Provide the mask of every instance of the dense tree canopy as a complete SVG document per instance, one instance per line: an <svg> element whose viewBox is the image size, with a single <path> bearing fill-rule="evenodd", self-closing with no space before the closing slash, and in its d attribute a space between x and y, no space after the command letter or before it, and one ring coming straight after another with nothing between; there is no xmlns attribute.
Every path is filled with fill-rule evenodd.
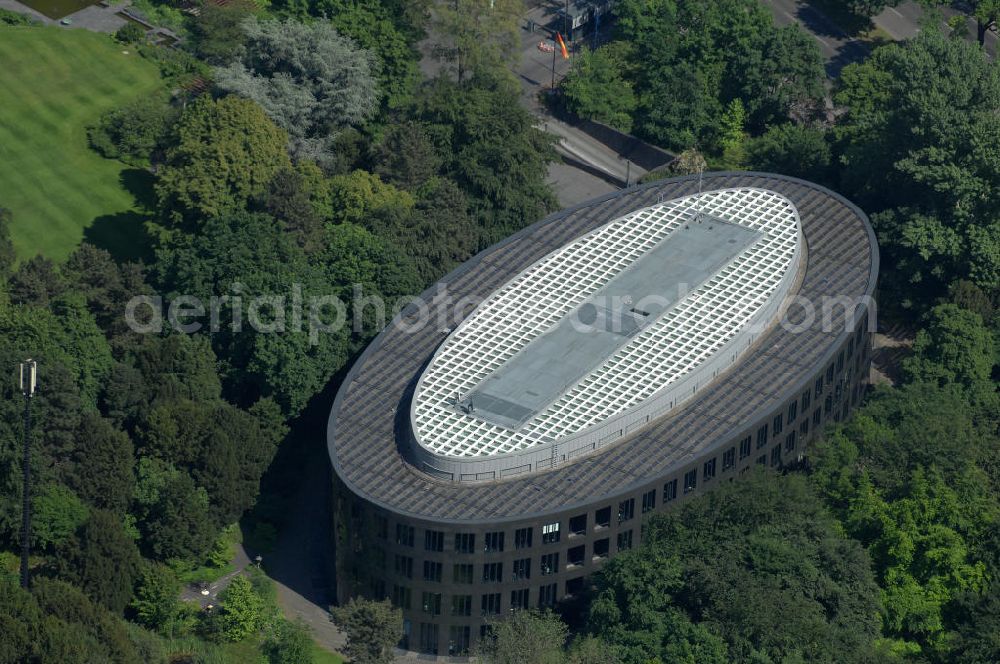
<svg viewBox="0 0 1000 664"><path fill-rule="evenodd" d="M380 93L376 80L378 61L370 52L359 47L350 39L339 34L330 23L320 21L310 24L289 21L260 21L252 17L241 24L247 38L243 55L225 67L217 68L214 74L217 87L255 101L278 126L285 130L292 139L291 150L296 157L324 160L329 149L331 136L349 126L360 124L371 118L377 109Z"/></svg>
<svg viewBox="0 0 1000 664"><path fill-rule="evenodd" d="M1000 287L1000 222L992 194L1000 184L1000 160L995 146L1000 140L1000 121L994 112L1000 101L1000 71L976 45L926 30L912 41L878 48L866 62L845 67L835 99L846 111L835 128L843 183L872 213L882 247L893 266L891 282L920 284L924 298L942 294L943 288L954 279L966 278L987 289Z"/></svg>
<svg viewBox="0 0 1000 664"><path fill-rule="evenodd" d="M620 653L624 662L638 664L654 660L704 663L782 661L837 662L870 662L877 634L878 589L868 567L867 555L856 542L846 539L802 476L776 477L763 471L738 483L726 484L670 513L649 519L641 548L613 558L598 574L596 595L590 607L590 628Z"/></svg>
<svg viewBox="0 0 1000 664"><path fill-rule="evenodd" d="M697 144L721 151L724 129L720 122L727 105L738 98L746 110L746 129L755 134L771 124L810 118L823 96L823 73L821 57L815 43L798 26L775 27L769 11L756 0L703 0L679 2L672 0L622 0L614 8L617 19L614 43L578 60L564 86L571 109L625 128L623 114L629 113L636 133L669 149L683 150Z"/></svg>
<svg viewBox="0 0 1000 664"><path fill-rule="evenodd" d="M167 153L166 162L158 173L156 191L161 209L168 218L194 223L241 209L250 199L261 195L275 174L290 167L286 150L287 136L285 131L276 126L255 102L230 95L216 101L203 95L186 108L175 129L175 140Z"/></svg>

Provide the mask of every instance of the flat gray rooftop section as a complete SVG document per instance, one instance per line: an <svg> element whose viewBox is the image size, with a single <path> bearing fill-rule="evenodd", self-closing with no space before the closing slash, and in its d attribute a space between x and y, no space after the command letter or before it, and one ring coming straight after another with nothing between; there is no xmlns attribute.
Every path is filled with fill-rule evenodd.
<svg viewBox="0 0 1000 664"><path fill-rule="evenodd" d="M675 230L613 278L584 302L527 345L467 394L459 405L467 412L488 422L511 429L519 428L602 364L644 327L657 321L685 294L695 290L761 237L757 231L706 215L692 215L691 221Z"/></svg>

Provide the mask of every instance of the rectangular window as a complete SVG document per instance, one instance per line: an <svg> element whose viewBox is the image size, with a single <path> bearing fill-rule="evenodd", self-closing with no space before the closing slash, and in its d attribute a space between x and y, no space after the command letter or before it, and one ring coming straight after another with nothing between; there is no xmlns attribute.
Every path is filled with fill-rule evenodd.
<svg viewBox="0 0 1000 664"><path fill-rule="evenodd" d="M444 533L440 531L435 531L427 530L425 533L425 550L430 551L435 551L439 552L443 551Z"/></svg>
<svg viewBox="0 0 1000 664"><path fill-rule="evenodd" d="M808 417L805 417L800 424L799 431L801 436L806 436L809 431L809 425L810 423Z"/></svg>
<svg viewBox="0 0 1000 664"><path fill-rule="evenodd" d="M824 385L822 375L816 379L815 383L814 392L815 398L818 399L822 394Z"/></svg>
<svg viewBox="0 0 1000 664"><path fill-rule="evenodd" d="M413 571L413 558L396 554L394 558L394 568L395 572L409 579L412 579Z"/></svg>
<svg viewBox="0 0 1000 664"><path fill-rule="evenodd" d="M560 538L560 523L558 522L542 525L542 544L549 544L559 542Z"/></svg>
<svg viewBox="0 0 1000 664"><path fill-rule="evenodd" d="M475 553L475 534L469 533L456 533L454 545L456 553Z"/></svg>
<svg viewBox="0 0 1000 664"><path fill-rule="evenodd" d="M533 530L530 526L526 528L522 528L515 530L515 549L519 549L530 548L532 545L532 534Z"/></svg>
<svg viewBox="0 0 1000 664"><path fill-rule="evenodd" d="M801 396L801 411L806 414L811 404L811 399L812 395L811 391L807 389Z"/></svg>
<svg viewBox="0 0 1000 664"><path fill-rule="evenodd" d="M401 524L396 524L396 543L400 545L412 547L414 546L414 527Z"/></svg>
<svg viewBox="0 0 1000 664"><path fill-rule="evenodd" d="M423 592L421 605L424 612L433 615L440 615L441 611L441 601L442 595L438 593Z"/></svg>
<svg viewBox="0 0 1000 664"><path fill-rule="evenodd" d="M622 551L627 550L632 548L632 530L628 530L617 534L617 550Z"/></svg>
<svg viewBox="0 0 1000 664"><path fill-rule="evenodd" d="M584 589L584 577L575 577L577 578L570 579L566 581L566 596L578 596Z"/></svg>
<svg viewBox="0 0 1000 664"><path fill-rule="evenodd" d="M395 607L409 610L411 607L411 589L405 586L395 585L393 587L392 602Z"/></svg>
<svg viewBox="0 0 1000 664"><path fill-rule="evenodd" d="M585 562L585 545L581 545L579 546L570 548L567 552L567 562L568 566L573 567L583 566Z"/></svg>
<svg viewBox="0 0 1000 664"><path fill-rule="evenodd" d="M736 448L734 447L723 453L723 471L731 470L735 465L735 460Z"/></svg>
<svg viewBox="0 0 1000 664"><path fill-rule="evenodd" d="M484 543L484 551L489 552L502 552L504 549L504 531L498 531L496 532L489 532L485 534Z"/></svg>
<svg viewBox="0 0 1000 664"><path fill-rule="evenodd" d="M635 500L631 498L619 503L618 512L618 524L629 520L634 517L634 512Z"/></svg>
<svg viewBox="0 0 1000 664"><path fill-rule="evenodd" d="M436 624L420 623L420 651L427 654L438 654L438 627Z"/></svg>
<svg viewBox="0 0 1000 664"><path fill-rule="evenodd" d="M795 449L796 441L796 433L793 429L788 435L785 440L785 448L786 452L790 452Z"/></svg>
<svg viewBox="0 0 1000 664"><path fill-rule="evenodd" d="M656 501L656 490L654 489L644 493L642 497L642 513L644 514L655 509Z"/></svg>
<svg viewBox="0 0 1000 664"><path fill-rule="evenodd" d="M772 426L773 428L773 434L776 438L782 432L783 426L783 415L780 413L773 418Z"/></svg>
<svg viewBox="0 0 1000 664"><path fill-rule="evenodd" d="M766 424L758 429L756 445L757 449L761 449L761 448L766 446L768 439L768 425Z"/></svg>
<svg viewBox="0 0 1000 664"><path fill-rule="evenodd" d="M503 581L503 565L500 561L495 563L488 563L483 565L483 583L498 583Z"/></svg>
<svg viewBox="0 0 1000 664"><path fill-rule="evenodd" d="M663 499L664 503L674 500L677 496L677 487L678 481L675 479L665 483L663 490Z"/></svg>
<svg viewBox="0 0 1000 664"><path fill-rule="evenodd" d="M587 514L585 513L572 517L569 521L569 528L570 536L582 536L586 534L587 528Z"/></svg>
<svg viewBox="0 0 1000 664"><path fill-rule="evenodd" d="M453 595L451 599L451 616L471 616L472 595Z"/></svg>
<svg viewBox="0 0 1000 664"><path fill-rule="evenodd" d="M471 626L449 626L449 635L448 654L454 656L467 654L470 646L470 640Z"/></svg>
<svg viewBox="0 0 1000 664"><path fill-rule="evenodd" d="M559 552L541 555L540 572L542 576L553 574L559 571Z"/></svg>
<svg viewBox="0 0 1000 664"><path fill-rule="evenodd" d="M838 355L836 362L836 371L838 374L843 371L844 363L844 353L842 350Z"/></svg>
<svg viewBox="0 0 1000 664"><path fill-rule="evenodd" d="M474 565L470 563L466 564L453 564L453 582L459 584L470 584L474 583Z"/></svg>
<svg viewBox="0 0 1000 664"><path fill-rule="evenodd" d="M594 559L605 559L609 556L610 544L609 538L605 538L600 540L595 541L593 545L593 555Z"/></svg>
<svg viewBox="0 0 1000 664"><path fill-rule="evenodd" d="M539 608L546 608L553 607L557 600L557 584L553 583L542 586L539 590Z"/></svg>
<svg viewBox="0 0 1000 664"><path fill-rule="evenodd" d="M847 354L848 358L853 357L855 348L855 344L853 336L849 339L847 347Z"/></svg>
<svg viewBox="0 0 1000 664"><path fill-rule="evenodd" d="M758 457L756 462L759 466L760 465L766 466L767 462L767 455L765 454Z"/></svg>
<svg viewBox="0 0 1000 664"><path fill-rule="evenodd" d="M828 395L825 400L824 409L824 415L829 416L832 409L832 396Z"/></svg>
<svg viewBox="0 0 1000 664"><path fill-rule="evenodd" d="M813 422L813 426L816 427L820 425L822 416L821 408L817 407L813 412L812 420Z"/></svg>
<svg viewBox="0 0 1000 664"><path fill-rule="evenodd" d="M792 401L788 406L787 416L787 420L790 425L797 417L798 411L798 401Z"/></svg>
<svg viewBox="0 0 1000 664"><path fill-rule="evenodd" d="M436 582L441 582L442 576L442 570L443 566L441 562L427 561L423 561L423 578L425 581Z"/></svg>
<svg viewBox="0 0 1000 664"><path fill-rule="evenodd" d="M597 510L595 514L595 525L597 529L610 527L611 517L611 508L610 506Z"/></svg>
<svg viewBox="0 0 1000 664"><path fill-rule="evenodd" d="M826 382L832 385L834 377L834 365L832 362L827 369L826 374Z"/></svg>
<svg viewBox="0 0 1000 664"><path fill-rule="evenodd" d="M511 590L511 597L510 606L511 610L522 609L529 609L529 590L527 589Z"/></svg>
<svg viewBox="0 0 1000 664"><path fill-rule="evenodd" d="M713 458L703 464L703 481L707 481L713 479L716 473L716 458Z"/></svg>
<svg viewBox="0 0 1000 664"><path fill-rule="evenodd" d="M684 493L686 494L690 492L696 488L697 484L697 470L692 470L685 473L684 480Z"/></svg>
<svg viewBox="0 0 1000 664"><path fill-rule="evenodd" d="M747 436L741 440L739 445L740 453L740 460L741 460L750 456L752 452L751 449L751 442L752 444L751 436Z"/></svg>
<svg viewBox="0 0 1000 664"><path fill-rule="evenodd" d="M384 516L376 513L375 518L375 529L377 538L384 540L388 539L388 519Z"/></svg>
<svg viewBox="0 0 1000 664"><path fill-rule="evenodd" d="M521 559L513 560L513 580L525 580L530 579L531 573L531 558L525 558Z"/></svg>
<svg viewBox="0 0 1000 664"><path fill-rule="evenodd" d="M481 601L481 616L488 616L499 615L501 611L501 593L482 594Z"/></svg>
<svg viewBox="0 0 1000 664"><path fill-rule="evenodd" d="M776 467L781 465L781 445L775 445L771 452L771 466Z"/></svg>

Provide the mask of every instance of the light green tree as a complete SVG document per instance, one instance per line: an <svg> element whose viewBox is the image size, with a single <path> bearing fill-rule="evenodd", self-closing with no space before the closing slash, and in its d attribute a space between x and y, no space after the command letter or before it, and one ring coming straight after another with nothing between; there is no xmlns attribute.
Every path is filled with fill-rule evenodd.
<svg viewBox="0 0 1000 664"><path fill-rule="evenodd" d="M250 581L244 575L236 575L224 592L220 596L221 604L221 622L223 635L230 641L240 641L259 631L263 626L265 605L263 600L258 594Z"/></svg>
<svg viewBox="0 0 1000 664"><path fill-rule="evenodd" d="M386 600L378 602L361 598L352 598L346 605L331 608L331 618L347 635L347 643L345 653L353 664L391 664L394 660L393 649L403 635L402 612Z"/></svg>

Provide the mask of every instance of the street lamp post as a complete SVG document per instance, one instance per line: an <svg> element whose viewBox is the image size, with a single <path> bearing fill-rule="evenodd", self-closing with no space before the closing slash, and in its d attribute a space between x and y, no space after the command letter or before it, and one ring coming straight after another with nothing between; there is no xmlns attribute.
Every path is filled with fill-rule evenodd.
<svg viewBox="0 0 1000 664"><path fill-rule="evenodd" d="M30 404L36 388L37 378L37 363L30 358L20 364L20 388L25 401L24 414L23 461L22 469L23 475L22 498L21 564L20 572L22 588L27 589L29 585L30 519Z"/></svg>

